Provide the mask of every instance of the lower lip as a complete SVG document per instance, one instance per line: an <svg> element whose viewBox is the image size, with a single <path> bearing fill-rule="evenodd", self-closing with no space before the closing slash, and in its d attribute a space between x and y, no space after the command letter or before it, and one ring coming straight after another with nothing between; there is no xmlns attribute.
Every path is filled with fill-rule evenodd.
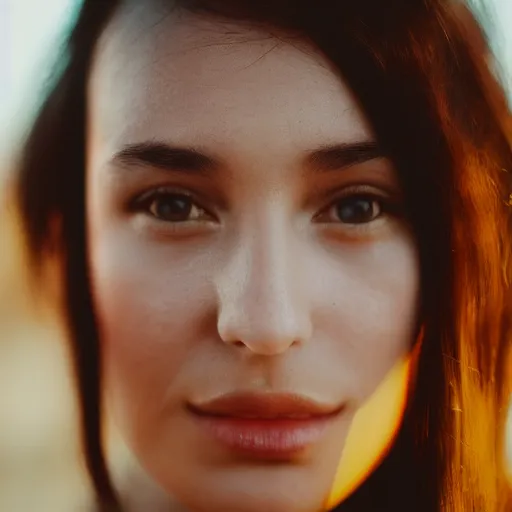
<svg viewBox="0 0 512 512"><path fill-rule="evenodd" d="M253 457L277 460L287 460L299 454L311 446L320 441L335 415L329 415L304 419L253 419L194 415L197 421L207 434L230 450Z"/></svg>

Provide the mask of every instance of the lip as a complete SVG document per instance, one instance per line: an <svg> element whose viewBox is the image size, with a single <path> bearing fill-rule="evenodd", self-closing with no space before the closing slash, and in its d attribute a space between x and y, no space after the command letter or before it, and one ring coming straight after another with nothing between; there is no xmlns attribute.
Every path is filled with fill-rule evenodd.
<svg viewBox="0 0 512 512"><path fill-rule="evenodd" d="M222 396L210 401L196 404L189 404L188 408L195 420L205 433L230 451L253 458L259 458L275 460L289 460L303 453L306 449L319 442L334 419L342 413L345 405L334 405L321 403L301 395L291 394L271 394L235 393Z"/></svg>

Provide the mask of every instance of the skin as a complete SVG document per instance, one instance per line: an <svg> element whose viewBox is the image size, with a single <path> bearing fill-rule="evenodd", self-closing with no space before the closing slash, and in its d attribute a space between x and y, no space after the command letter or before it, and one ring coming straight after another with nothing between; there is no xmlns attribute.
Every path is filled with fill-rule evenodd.
<svg viewBox="0 0 512 512"><path fill-rule="evenodd" d="M315 50L291 37L241 25L179 13L165 16L148 2L117 11L98 44L89 82L87 189L88 240L93 294L100 326L109 404L126 440L149 474L188 511L269 511L310 512L323 508L353 416L410 346L415 326L419 282L418 261L414 239L400 213L401 191L392 163L380 156L354 165L312 163L307 155L325 146L373 141L373 135L349 91ZM184 405L238 391L299 393L326 404L345 404L344 413L332 423L322 441L288 463L275 464L237 457L202 433ZM118 157L124 147L149 141L194 149L216 160L214 167L201 171L188 168L188 163L166 170L161 162L146 163L134 157ZM167 205L176 206L175 191L193 197L182 199L185 213L178 223L161 216ZM354 203L367 214L354 217Z"/></svg>

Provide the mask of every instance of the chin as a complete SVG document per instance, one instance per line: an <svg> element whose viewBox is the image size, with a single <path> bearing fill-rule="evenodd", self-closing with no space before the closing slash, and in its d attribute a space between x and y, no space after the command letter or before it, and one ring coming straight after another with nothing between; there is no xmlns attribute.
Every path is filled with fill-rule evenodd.
<svg viewBox="0 0 512 512"><path fill-rule="evenodd" d="M289 495L282 494L273 496L267 494L263 496L254 496L252 492L247 496L243 491L235 492L228 496L220 496L214 493L210 495L205 494L199 500L197 496L189 501L183 503L185 509L189 512L295 512L319 512L325 510L324 505L324 500L314 500L305 502L304 500L297 500L291 492Z"/></svg>
<svg viewBox="0 0 512 512"><path fill-rule="evenodd" d="M177 493L173 494L188 512L319 512L325 509L326 498L329 492L329 488L318 489L318 479L313 475L305 482L299 484L293 478L288 481L282 475L270 478L253 477L255 472L243 467L238 475L223 478L219 475L204 483L196 480L196 486L187 485L187 489L181 488L182 494ZM272 473L272 468L266 468L267 472Z"/></svg>

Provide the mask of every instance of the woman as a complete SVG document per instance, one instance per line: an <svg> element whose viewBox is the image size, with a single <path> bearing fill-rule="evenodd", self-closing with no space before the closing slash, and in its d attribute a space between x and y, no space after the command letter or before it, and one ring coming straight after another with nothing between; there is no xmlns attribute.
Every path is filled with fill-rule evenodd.
<svg viewBox="0 0 512 512"><path fill-rule="evenodd" d="M24 153L20 177L20 202L35 263L57 252L65 271L66 309L78 377L87 463L100 502L109 510L118 507L103 458L100 439L100 395L104 388L114 416L131 448L152 477L188 511L316 511L322 509L353 417L398 360L416 348L419 356L402 425L389 454L363 485L339 506L339 510L506 511L508 494L503 468L503 425L507 398L505 376L509 322L509 174L512 158L498 86L460 16L460 5L440 0L251 1L219 0L139 1L85 1L68 45L67 61L35 124Z"/></svg>

